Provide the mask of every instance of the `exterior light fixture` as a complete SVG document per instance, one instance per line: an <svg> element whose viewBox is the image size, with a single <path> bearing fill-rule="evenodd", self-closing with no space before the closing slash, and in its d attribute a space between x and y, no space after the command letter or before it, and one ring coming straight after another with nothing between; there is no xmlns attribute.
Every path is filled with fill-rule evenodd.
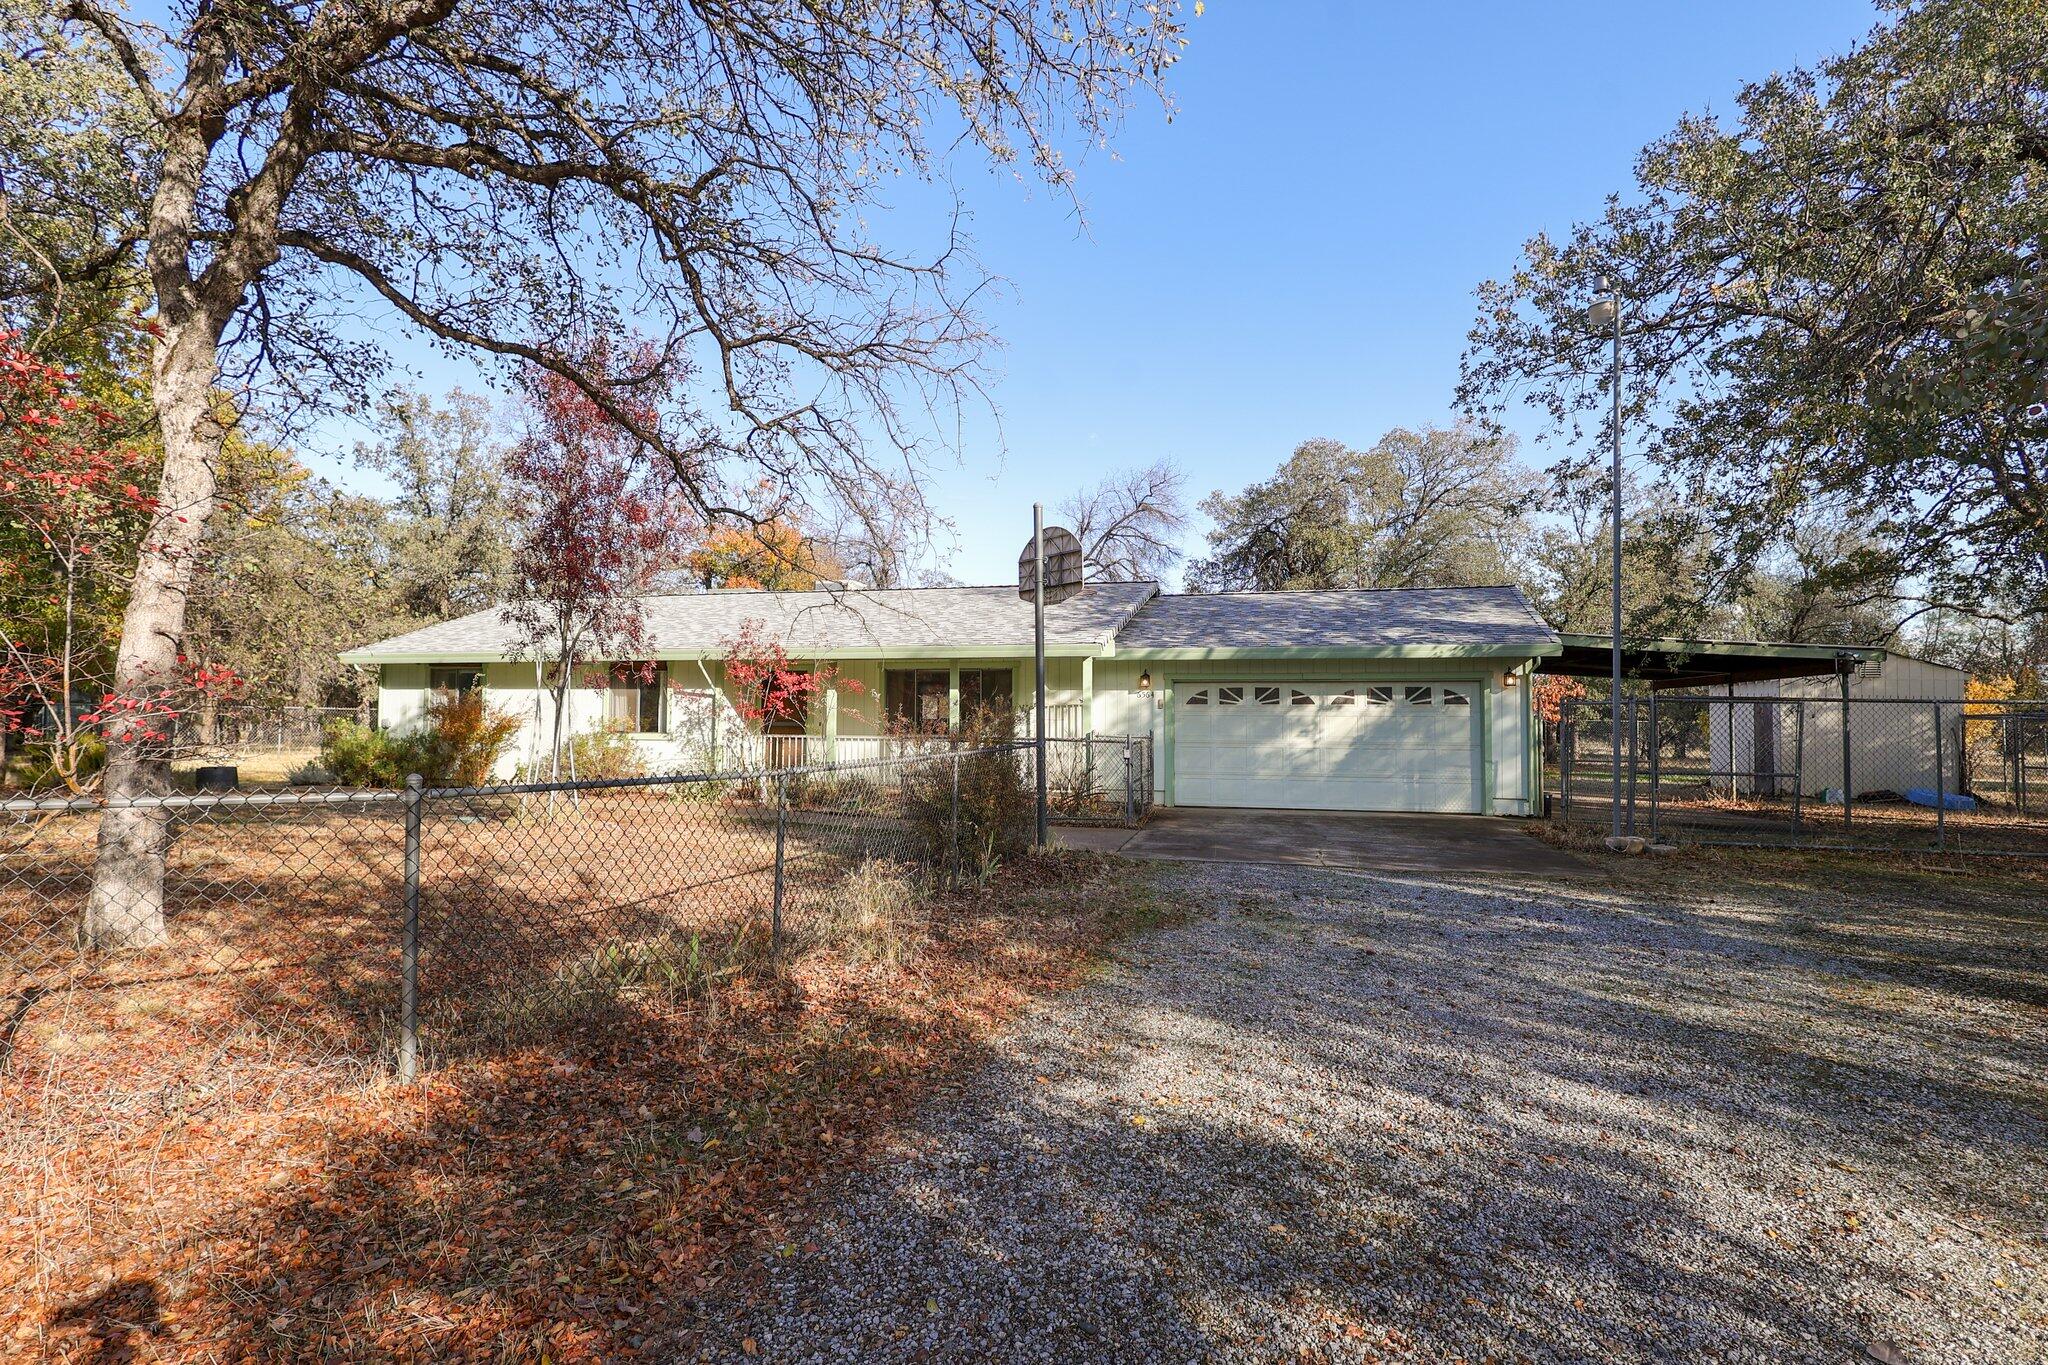
<svg viewBox="0 0 2048 1365"><path fill-rule="evenodd" d="M1513 689L1519 686L1520 674L1514 671L1509 671L1504 674L1502 679L1504 688Z"/></svg>
<svg viewBox="0 0 2048 1365"><path fill-rule="evenodd" d="M1152 690L1152 678L1149 670L1142 670L1138 679L1138 690L1148 692Z"/></svg>

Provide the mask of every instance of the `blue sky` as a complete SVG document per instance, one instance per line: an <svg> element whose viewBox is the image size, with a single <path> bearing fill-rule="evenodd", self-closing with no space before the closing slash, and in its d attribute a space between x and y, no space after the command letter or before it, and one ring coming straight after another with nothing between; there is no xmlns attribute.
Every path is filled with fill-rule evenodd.
<svg viewBox="0 0 2048 1365"><path fill-rule="evenodd" d="M1537 230L1561 231L1629 183L1634 153L1689 109L1729 110L1742 83L1844 49L1878 18L1868 0L1722 0L1714 5L1645 3L1400 5L1325 0L1211 0L1171 81L1178 109L1169 124L1154 106L1139 105L1108 156L1095 150L1080 163L1085 228L1059 196L967 163L956 168L981 262L1008 283L984 315L1004 344L994 358L1005 451L987 426L971 428L958 462L938 469L932 499L960 531L941 567L962 582L1002 581L1011 576L1034 498L1049 503L1112 469L1169 457L1185 469L1192 497L1265 477L1301 439L1324 435L1364 445L1391 427L1446 419L1476 284L1511 268L1520 244ZM437 385L459 378L423 347L398 349Z"/></svg>

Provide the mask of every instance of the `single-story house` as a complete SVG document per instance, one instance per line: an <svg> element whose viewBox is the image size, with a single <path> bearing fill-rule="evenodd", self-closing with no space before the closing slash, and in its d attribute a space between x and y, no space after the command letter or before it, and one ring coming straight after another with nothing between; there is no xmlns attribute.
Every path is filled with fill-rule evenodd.
<svg viewBox="0 0 2048 1365"><path fill-rule="evenodd" d="M1513 586L1170 595L1151 582L1094 582L1046 610L1048 735L1151 736L1156 801L1184 805L1532 814L1541 808L1538 732L1528 679L1560 648L1559 637ZM586 669L571 691L569 725L576 730L609 726L632 735L652 771L694 770L741 761L848 761L878 754L893 720L941 729L979 702L1010 706L1028 721L1034 680L1032 608L1012 586L796 591L730 590L645 598L644 669ZM528 719L502 776L546 753L553 715L541 673L503 609L489 609L344 653L344 661L380 671L379 724L395 728L415 723L434 688L482 688L489 701ZM747 627L828 678L805 715L767 736L751 733L735 708L722 661Z"/></svg>

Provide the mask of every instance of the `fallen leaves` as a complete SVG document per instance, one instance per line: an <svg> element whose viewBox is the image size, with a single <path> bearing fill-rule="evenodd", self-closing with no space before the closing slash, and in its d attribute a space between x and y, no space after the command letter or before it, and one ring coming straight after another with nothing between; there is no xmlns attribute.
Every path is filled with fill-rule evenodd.
<svg viewBox="0 0 2048 1365"><path fill-rule="evenodd" d="M115 1246L52 1286L55 1306L0 1333L26 1327L50 1358L88 1357L111 1332L144 1354L176 1355L185 1340L234 1358L370 1357L573 1361L673 1355L680 1343L711 1339L726 1301L747 1291L748 1266L800 1242L789 1234L827 1169L849 1163L990 1030L1038 994L1077 980L1111 920L1116 886L1089 860L1065 858L993 887L935 921L931 946L878 989L876 973L816 956L782 981L734 981L713 1010L636 1014L566 1031L557 1047L447 1067L418 1090L366 1089L293 1111L184 1126L177 1164L159 1163L162 1207L179 1209L173 1236ZM147 1289L148 1310L89 1291L110 1270ZM124 1323L147 1323L148 1349Z"/></svg>

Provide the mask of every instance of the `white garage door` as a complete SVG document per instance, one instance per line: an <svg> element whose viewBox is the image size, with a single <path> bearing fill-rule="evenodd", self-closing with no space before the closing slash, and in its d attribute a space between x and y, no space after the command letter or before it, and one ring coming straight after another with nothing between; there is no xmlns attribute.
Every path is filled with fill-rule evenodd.
<svg viewBox="0 0 2048 1365"><path fill-rule="evenodd" d="M1343 684L1303 683L1175 684L1173 800L1183 805L1476 813L1480 810L1481 747L1476 683Z"/></svg>

